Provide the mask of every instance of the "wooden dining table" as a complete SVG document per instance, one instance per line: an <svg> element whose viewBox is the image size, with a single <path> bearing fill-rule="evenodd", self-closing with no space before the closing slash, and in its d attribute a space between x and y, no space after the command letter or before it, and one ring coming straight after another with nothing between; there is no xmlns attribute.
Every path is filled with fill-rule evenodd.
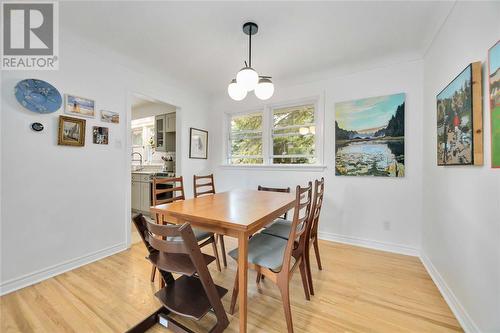
<svg viewBox="0 0 500 333"><path fill-rule="evenodd" d="M248 249L248 240L250 236L282 215L293 207L295 202L295 195L287 193L269 192L253 190L233 190L191 199L177 201L169 204L164 204L151 207L151 211L156 218L158 223L171 223L180 224L189 222L192 226L226 236L237 238L239 249L238 253L239 323L239 332L246 332L247 326L247 285L248 277L247 273L248 267L247 259Z"/></svg>

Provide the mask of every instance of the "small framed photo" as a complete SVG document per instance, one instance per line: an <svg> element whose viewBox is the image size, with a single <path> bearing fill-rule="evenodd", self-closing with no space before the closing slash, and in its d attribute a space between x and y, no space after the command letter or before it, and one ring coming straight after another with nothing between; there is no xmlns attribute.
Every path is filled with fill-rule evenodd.
<svg viewBox="0 0 500 333"><path fill-rule="evenodd" d="M109 129L106 127L93 126L93 142L94 144L98 144L107 145L109 140Z"/></svg>
<svg viewBox="0 0 500 333"><path fill-rule="evenodd" d="M65 113L75 116L88 117L92 118L95 117L95 101L90 99L76 96L68 94L65 94Z"/></svg>
<svg viewBox="0 0 500 333"><path fill-rule="evenodd" d="M106 110L101 110L101 121L104 122L119 124L119 113Z"/></svg>
<svg viewBox="0 0 500 333"><path fill-rule="evenodd" d="M58 145L77 146L84 146L85 142L85 136L86 120L82 119L69 117L65 116L59 116L58 144Z"/></svg>
<svg viewBox="0 0 500 333"><path fill-rule="evenodd" d="M190 143L189 158L196 159L207 159L208 151L208 131L203 130L194 128L190 128Z"/></svg>

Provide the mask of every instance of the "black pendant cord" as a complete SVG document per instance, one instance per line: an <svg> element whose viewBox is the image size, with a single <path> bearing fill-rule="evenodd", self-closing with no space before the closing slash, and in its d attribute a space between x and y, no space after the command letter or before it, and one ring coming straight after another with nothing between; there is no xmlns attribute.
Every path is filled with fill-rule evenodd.
<svg viewBox="0 0 500 333"><path fill-rule="evenodd" d="M251 67L251 42L252 30L252 26L250 26L249 41L249 67Z"/></svg>

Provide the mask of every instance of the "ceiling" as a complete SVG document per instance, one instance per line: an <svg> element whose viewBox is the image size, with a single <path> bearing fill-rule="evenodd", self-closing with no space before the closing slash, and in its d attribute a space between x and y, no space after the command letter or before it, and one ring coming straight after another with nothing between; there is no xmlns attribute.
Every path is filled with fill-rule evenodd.
<svg viewBox="0 0 500 333"><path fill-rule="evenodd" d="M423 56L455 2L428 1L346 2L211 2L163 2L127 1L101 2L60 2L61 27L130 57L177 81L184 82L210 94L225 93L227 85L247 59L248 37L240 30L243 23L250 20L259 24L259 33L252 38L252 66L262 75L271 75L276 80L285 80L337 68L347 68L365 64L376 64L388 59L407 60L419 59Z"/></svg>

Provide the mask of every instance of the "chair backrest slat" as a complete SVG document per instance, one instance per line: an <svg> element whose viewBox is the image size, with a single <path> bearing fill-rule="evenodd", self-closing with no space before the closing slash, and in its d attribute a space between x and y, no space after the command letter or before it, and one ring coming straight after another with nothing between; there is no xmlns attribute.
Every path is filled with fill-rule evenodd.
<svg viewBox="0 0 500 333"><path fill-rule="evenodd" d="M215 186L213 174L201 176L194 175L193 178L193 189L194 197L196 198L203 195L210 194L215 194ZM208 179L208 181L204 182L200 182L200 180L206 180L204 179ZM198 190L201 188L209 188L205 190Z"/></svg>

